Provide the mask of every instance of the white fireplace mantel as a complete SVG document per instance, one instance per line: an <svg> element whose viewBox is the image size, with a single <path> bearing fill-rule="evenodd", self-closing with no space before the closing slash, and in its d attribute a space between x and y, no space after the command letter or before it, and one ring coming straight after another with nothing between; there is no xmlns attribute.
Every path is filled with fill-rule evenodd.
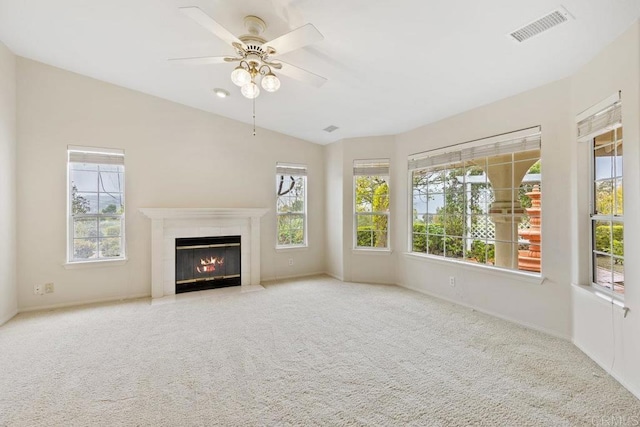
<svg viewBox="0 0 640 427"><path fill-rule="evenodd" d="M241 286L246 287L260 284L260 218L269 211L265 208L141 208L140 212L151 219L151 260L152 298L160 298L164 296L175 294L175 238L200 237L232 235L241 235Z"/></svg>

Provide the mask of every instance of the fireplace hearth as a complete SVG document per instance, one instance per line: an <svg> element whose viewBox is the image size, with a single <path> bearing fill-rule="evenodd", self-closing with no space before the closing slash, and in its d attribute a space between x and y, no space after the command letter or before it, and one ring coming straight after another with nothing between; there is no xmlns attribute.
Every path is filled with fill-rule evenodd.
<svg viewBox="0 0 640 427"><path fill-rule="evenodd" d="M241 236L225 236L182 238L175 238L175 294L186 292L241 285Z"/></svg>

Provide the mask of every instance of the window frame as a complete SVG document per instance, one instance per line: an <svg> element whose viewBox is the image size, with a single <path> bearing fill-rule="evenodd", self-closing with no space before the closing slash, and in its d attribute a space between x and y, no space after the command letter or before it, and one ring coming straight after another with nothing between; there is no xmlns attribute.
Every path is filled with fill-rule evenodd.
<svg viewBox="0 0 640 427"><path fill-rule="evenodd" d="M126 177L124 161L124 150L108 148L70 146L67 150L67 250L65 266L69 267L105 263L118 264L127 260L126 239ZM73 214L73 186L72 176L73 164L82 164L91 163L100 166L111 166L117 164L123 169L117 173L122 175L121 195L122 205L122 212L105 214L101 212L77 214ZM75 258L75 218L93 218L97 221L96 230L96 258ZM111 257L100 256L100 240L105 237L100 237L100 221L104 218L118 218L120 223L120 232L119 236L120 242L120 255ZM88 159L94 159L85 162L72 160L73 153L80 153ZM97 160L101 158L122 158L119 163L101 163ZM100 171L98 168L97 175L99 180ZM101 192L97 191L98 199Z"/></svg>
<svg viewBox="0 0 640 427"><path fill-rule="evenodd" d="M276 196L275 203L276 223L275 232L276 250L282 250L308 248L308 172L307 165L288 163L276 163ZM297 178L302 178L303 182L303 210L299 212L280 212L278 203L280 196L277 192L278 180L281 175ZM283 245L279 243L280 229L280 217L285 216L298 216L302 214L303 222L303 242L298 244L287 244ZM284 171L289 171L289 173L284 173ZM295 173L297 169L298 174Z"/></svg>
<svg viewBox="0 0 640 427"><path fill-rule="evenodd" d="M479 155L474 156L474 153L482 153L487 150L493 150L501 155L500 148L513 143L516 148L518 143L521 148L511 152L512 154L523 153L535 150L541 150L536 162L542 162L542 130L540 126L530 128L472 141L455 144L450 146L410 155L408 161L407 187L408 191L407 234L407 255L432 259L440 262L456 264L473 268L485 268L491 271L510 273L534 278L543 278L542 256L540 260L540 272L518 269L518 258L512 260L512 267L500 266L484 262L476 263L466 256L466 242L475 240L468 230L467 225L469 213L463 212L463 236L454 236L443 233L443 241L447 238L461 238L463 245L463 257L447 256L446 251L441 254L433 254L429 252L428 248L423 251L414 251L414 237L416 233L414 229L414 172L429 170L443 170L445 174L449 167L461 163L467 176L467 163L475 159L489 159L499 154ZM525 185L534 183L521 182L517 187L512 181L512 191L519 191ZM516 246L521 243L518 235L512 236L512 241L506 242ZM513 166L523 159L517 159L512 155L510 163L512 167L512 180L513 178ZM462 182L465 204L467 199L466 183L464 178ZM486 211L483 215L490 219L489 204ZM538 184L542 185L542 176L540 172ZM490 239L480 239L486 244ZM425 227L430 223L425 218ZM424 236L427 240L429 234L425 232ZM486 183L490 183L487 176ZM443 189L443 198L446 193ZM494 236L494 245L497 240ZM486 250L484 255L488 257Z"/></svg>
<svg viewBox="0 0 640 427"><path fill-rule="evenodd" d="M609 254L596 249L596 224L599 222L609 222L611 230L609 238L613 248L613 231L614 223L621 223L624 231L624 210L622 215L618 215L616 209L617 202L616 185L613 186L613 206L611 214L597 214L597 202L596 187L597 183L603 181L596 178L596 167L595 152L598 148L596 145L596 138L610 132L614 132L615 141L605 145L613 145L614 152L617 153L617 141L623 142L624 136L619 139L617 137L617 132L624 127L620 121L620 125L612 129L606 129L589 139L590 160L589 181L590 179L589 202L589 230L590 236L589 243L589 276L590 286L595 290L607 296L620 301L624 301L624 293L625 287L623 284L623 292L619 293L615 291L613 281L611 289L602 285L597 282L594 259L599 254L611 258L611 262L614 264L616 259L621 259L624 267L624 235L623 238L623 256ZM622 168L623 174L620 178L624 184L624 151L622 157ZM610 178L615 183L619 178L614 172L614 176ZM624 206L624 188L621 193ZM614 268L612 263L612 278L615 273ZM614 161L613 169L617 168Z"/></svg>
<svg viewBox="0 0 640 427"><path fill-rule="evenodd" d="M352 188L353 204L352 202L353 216L352 236L353 242L352 249L359 251L391 251L391 215L391 196L390 198L391 189L390 180L389 159L368 159L366 160L354 160L354 168ZM371 212L357 212L357 182L360 177L378 177L383 178L387 186L387 191L388 207L386 211L373 211L373 206ZM385 216L387 221L386 236L385 244L383 247L367 246L358 246L358 217L361 216ZM373 172L378 171L382 172L386 167L386 173L360 173L355 170L359 169L369 169Z"/></svg>

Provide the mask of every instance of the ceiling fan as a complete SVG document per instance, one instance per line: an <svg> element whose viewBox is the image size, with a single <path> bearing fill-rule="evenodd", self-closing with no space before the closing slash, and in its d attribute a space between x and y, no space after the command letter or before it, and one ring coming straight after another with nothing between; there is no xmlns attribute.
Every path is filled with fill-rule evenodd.
<svg viewBox="0 0 640 427"><path fill-rule="evenodd" d="M277 70L281 74L317 87L321 86L326 82L325 78L277 59L275 63L273 58L319 41L325 37L311 24L304 25L270 41L266 41L261 35L266 28L266 23L260 18L256 16L245 16L244 21L248 34L237 37L199 8L194 6L178 8L181 12L230 45L235 49L236 56L212 56L169 59L173 62L188 64L213 64L239 62L238 66L231 72L231 79L234 84L241 87L241 92L246 98L254 99L261 93L256 81L259 80L263 89L269 92L276 92L280 86L280 80L272 70Z"/></svg>

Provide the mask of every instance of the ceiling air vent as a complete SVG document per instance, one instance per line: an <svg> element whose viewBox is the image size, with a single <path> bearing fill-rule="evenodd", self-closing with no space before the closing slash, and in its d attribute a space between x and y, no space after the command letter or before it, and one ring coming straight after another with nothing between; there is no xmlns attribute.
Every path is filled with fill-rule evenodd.
<svg viewBox="0 0 640 427"><path fill-rule="evenodd" d="M563 7L560 8L534 21L529 24L510 33L510 36L514 38L517 42L522 42L554 27L568 21L573 16Z"/></svg>
<svg viewBox="0 0 640 427"><path fill-rule="evenodd" d="M333 125L331 125L323 129L325 131L329 133L330 133L338 129L338 127Z"/></svg>

